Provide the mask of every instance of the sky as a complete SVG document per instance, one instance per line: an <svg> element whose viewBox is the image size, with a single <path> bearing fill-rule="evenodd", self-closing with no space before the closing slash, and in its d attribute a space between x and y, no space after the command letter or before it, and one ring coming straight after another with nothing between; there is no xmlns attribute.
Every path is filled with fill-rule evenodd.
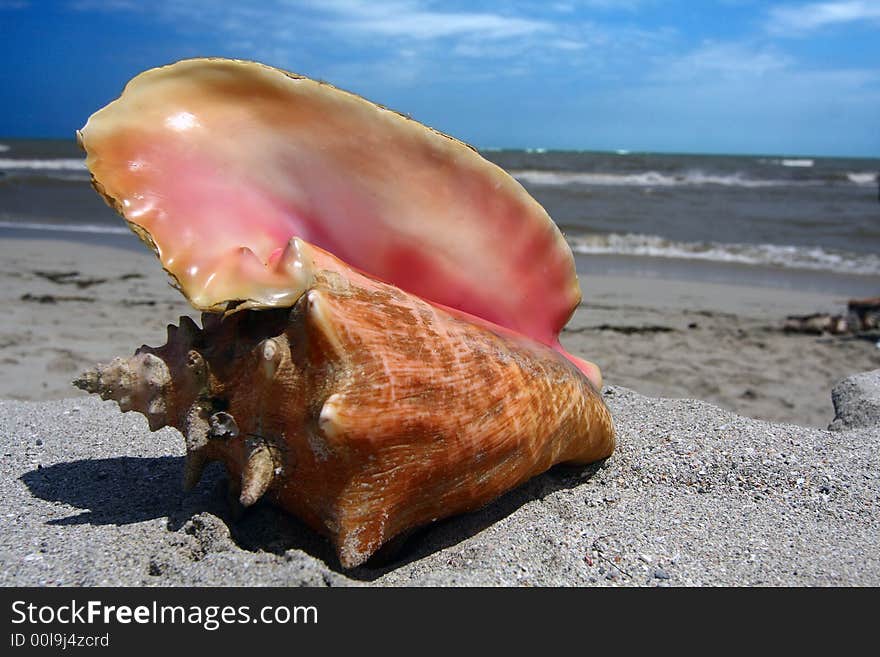
<svg viewBox="0 0 880 657"><path fill-rule="evenodd" d="M880 0L851 0L816 2L763 2L748 0L444 0L181 0L0 0L0 137L71 137L93 112L119 95L126 81L143 70L189 57L218 56L252 59L329 82L397 110L481 148L525 148L853 156L880 157Z"/></svg>

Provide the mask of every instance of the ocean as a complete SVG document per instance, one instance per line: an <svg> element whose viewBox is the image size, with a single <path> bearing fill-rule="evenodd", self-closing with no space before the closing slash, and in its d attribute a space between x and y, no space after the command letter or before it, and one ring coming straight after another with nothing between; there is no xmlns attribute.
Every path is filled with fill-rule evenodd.
<svg viewBox="0 0 880 657"><path fill-rule="evenodd" d="M706 280L832 291L853 296L880 295L880 159L860 159L763 155L745 156L532 150L492 150L483 151L484 156L510 172L546 209L568 239L582 271ZM0 138L0 239L46 237L141 248L122 221L91 189L81 151L72 140L16 140Z"/></svg>

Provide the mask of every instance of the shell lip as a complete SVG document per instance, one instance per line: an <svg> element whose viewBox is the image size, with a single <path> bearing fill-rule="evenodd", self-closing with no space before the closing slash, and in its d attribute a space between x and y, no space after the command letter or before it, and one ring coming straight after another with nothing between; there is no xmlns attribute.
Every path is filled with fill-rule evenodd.
<svg viewBox="0 0 880 657"><path fill-rule="evenodd" d="M561 232L543 208L524 189L521 184L494 163L479 157L478 151L466 143L362 97L329 84L250 60L211 57L186 59L142 72L129 81L118 98L92 114L82 129L76 131L77 141L86 153L93 186L106 202L123 217L130 229L159 259L173 287L182 292L192 306L203 311L227 315L241 310L291 306L302 294L277 295L283 285L273 276L271 259L265 249L268 241L275 240L274 245L284 245L284 239L293 240L300 236L320 248L343 254L348 267L371 278L397 286L449 311L458 307L461 314L479 318L485 323L557 348L559 331L570 319L582 297L580 285L575 272L574 257ZM418 237L429 237L425 242L402 243L400 257L405 260L415 254L419 258L416 280L448 281L441 286L429 284L423 289L410 289L400 277L402 269L395 258L398 254L379 255L379 259L354 257L359 247L345 247L336 242L349 238L349 233L337 235L328 243L308 226L279 224L271 231L263 231L255 219L256 239L244 238L239 249L248 254L238 259L226 250L237 237L218 243L216 248L200 255L199 267L202 272L197 280L189 272L190 266L173 252L177 247L173 237L153 219L129 211L130 187L119 187L118 180L108 174L135 161L122 156L129 151L107 151L107 138L116 139L117 131L121 131L121 139L126 140L132 137L132 112L147 111L140 108L146 93L163 93L164 85L187 80L185 89L203 89L200 85L219 72L236 80L255 78L256 82L280 85L282 79L310 82L301 93L323 94L319 89L333 90L331 95L339 94L342 101L331 109L348 110L344 103L357 98L358 112L361 105L369 105L382 111L372 116L381 118L385 112L401 118L384 127L381 120L371 119L378 126L374 136L405 135L407 139L414 138L416 127L424 129L424 142L418 142L421 146L439 149L434 155L463 175L475 174L482 184L493 184L497 199L511 204L509 209L521 213L531 231L526 242L531 250L525 263L520 256L499 257L499 262L473 268L473 275L468 276L474 253L483 246L468 246L468 237L486 238L486 230L468 228L459 244L450 244L448 229L445 236L437 232L436 226L426 233L418 230ZM329 212L316 219L347 228L348 219L337 219L339 212ZM246 200L229 214L236 222L248 221ZM389 227L397 228L399 222L406 222L406 212L399 220L396 214L386 212L384 219ZM175 220L174 225L190 225L188 215L179 213L179 208L170 208L178 214L167 214ZM483 197L467 197L464 203L475 209ZM207 226L215 226L212 210L206 210ZM492 271L506 272L489 282L481 278L485 274L492 278ZM259 204L254 208L254 217L264 216L271 223L273 214L259 215ZM454 145L464 147L477 156L468 156ZM442 210L448 206L440 205L440 224L446 225ZM536 299L538 305L529 313L530 299ZM290 96L282 96L284 102L298 97L292 91ZM420 197L404 194L406 203ZM524 292L516 299L516 287L521 285ZM539 284L532 282L543 277L547 282ZM215 130L221 124L205 124ZM422 181L417 179L416 188L423 188ZM234 215L243 208L245 212L241 217ZM159 103L169 100L160 94ZM550 271L550 276L533 273ZM367 224L362 231L375 229ZM186 245L188 259L192 247ZM462 306L457 305L460 298L465 299ZM188 80L191 74L194 81L191 86ZM362 125L353 120L353 128ZM118 116L127 117L120 124ZM152 191L164 192L162 186ZM178 139L175 133L166 138ZM154 182L165 184L163 178ZM440 256L425 256L435 252ZM449 253L456 258L447 260ZM396 232L389 236L396 240ZM452 204L453 211L459 206Z"/></svg>

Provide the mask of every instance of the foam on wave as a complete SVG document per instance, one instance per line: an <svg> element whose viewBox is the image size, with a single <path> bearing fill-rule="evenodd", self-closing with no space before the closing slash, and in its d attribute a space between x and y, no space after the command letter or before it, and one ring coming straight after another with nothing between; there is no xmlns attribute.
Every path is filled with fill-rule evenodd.
<svg viewBox="0 0 880 657"><path fill-rule="evenodd" d="M663 173L655 171L632 173L582 172L575 171L523 169L509 172L522 183L540 186L568 186L572 185L595 186L673 187L680 186L701 186L712 185L730 187L757 188L795 186L819 186L838 183L863 185L876 183L875 173L851 172L836 179L759 179L747 177L740 173L728 174L713 174L697 170L678 173Z"/></svg>
<svg viewBox="0 0 880 657"><path fill-rule="evenodd" d="M0 160L0 169L15 170L43 170L86 171L85 159L76 158L40 159L14 159L6 158Z"/></svg>
<svg viewBox="0 0 880 657"><path fill-rule="evenodd" d="M64 224L33 222L20 222L0 221L0 228L13 229L23 229L54 232L70 232L89 233L112 234L131 234L131 231L125 226L106 225L94 224Z"/></svg>
<svg viewBox="0 0 880 657"><path fill-rule="evenodd" d="M585 254L604 254L692 259L732 263L818 270L851 274L880 275L880 256L872 254L858 254L804 246L760 244L729 244L710 242L680 242L652 235L612 233L576 236L566 236L574 252Z"/></svg>

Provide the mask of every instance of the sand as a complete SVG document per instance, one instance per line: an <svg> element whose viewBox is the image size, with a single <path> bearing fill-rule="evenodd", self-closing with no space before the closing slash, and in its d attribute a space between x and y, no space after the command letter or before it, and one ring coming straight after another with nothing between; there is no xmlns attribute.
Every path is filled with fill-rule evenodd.
<svg viewBox="0 0 880 657"><path fill-rule="evenodd" d="M393 561L344 572L326 542L292 518L261 501L236 522L229 516L222 467L211 466L199 486L187 495L180 490L183 442L176 430L149 432L144 418L69 388L69 381L82 369L145 344L164 343L164 326L187 309L178 293L165 284L150 254L48 241L10 240L0 245L0 274L5 311L0 322L0 496L0 585L716 585L880 585L880 471L880 426L872 409L880 406L880 371L840 386L834 397L847 406L832 433L823 429L832 420L831 387L844 376L880 367L880 350L869 340L784 335L779 328L786 314L841 309L846 298L820 293L621 276L589 276L583 280L587 300L562 336L567 348L602 365L608 385L604 393L617 425L619 449L606 462L586 467L556 467L477 512L443 521L413 535Z"/></svg>
<svg viewBox="0 0 880 657"><path fill-rule="evenodd" d="M823 311L842 312L847 296L822 293L629 276L604 276L593 273L581 278L585 300L561 337L569 351L600 364L607 382L658 397L703 399L745 416L825 428L833 417L829 392L834 383L847 375L880 367L880 351L873 340L784 334L780 329L786 315ZM0 244L0 292L5 310L0 321L0 399L45 400L84 396L69 383L80 371L118 355L130 355L140 344L159 345L165 342L165 326L183 314L198 316L168 283L151 253L58 241L14 239Z"/></svg>

